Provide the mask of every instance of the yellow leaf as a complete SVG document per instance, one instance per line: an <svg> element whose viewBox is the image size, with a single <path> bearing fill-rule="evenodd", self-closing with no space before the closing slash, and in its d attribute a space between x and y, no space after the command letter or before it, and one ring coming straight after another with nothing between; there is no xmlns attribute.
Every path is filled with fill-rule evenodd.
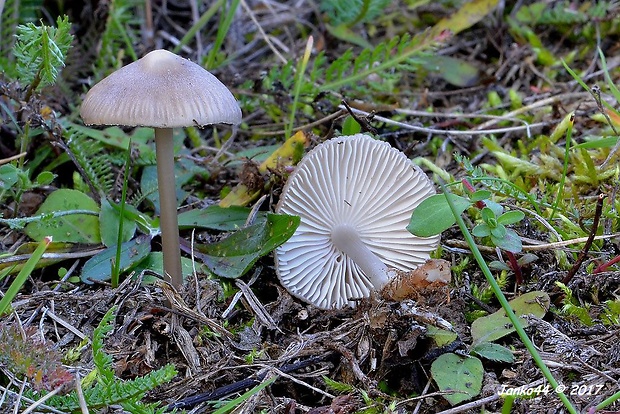
<svg viewBox="0 0 620 414"><path fill-rule="evenodd" d="M432 32L437 35L447 30L450 31L452 35L454 35L472 26L483 19L488 14L497 6L499 0L474 0L465 4L456 12L452 15L439 21L432 29Z"/></svg>
<svg viewBox="0 0 620 414"><path fill-rule="evenodd" d="M308 135L302 131L298 131L297 133L285 141L286 142L275 151L259 166L259 172L264 173L271 169L275 169L296 164L301 158L305 147L308 143Z"/></svg>
<svg viewBox="0 0 620 414"><path fill-rule="evenodd" d="M283 167L295 165L301 158L305 148L309 141L308 135L300 130L287 140L262 163L258 168L259 172L264 174L270 170L280 169ZM238 184L225 198L220 201L219 206L224 208L232 206L245 206L257 198L261 194L260 190L250 192L245 184Z"/></svg>

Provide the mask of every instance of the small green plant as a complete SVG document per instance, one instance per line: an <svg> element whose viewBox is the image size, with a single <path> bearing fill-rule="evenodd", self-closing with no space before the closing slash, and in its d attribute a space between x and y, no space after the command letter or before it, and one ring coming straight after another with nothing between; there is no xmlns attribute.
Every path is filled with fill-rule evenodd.
<svg viewBox="0 0 620 414"><path fill-rule="evenodd" d="M472 230L472 234L477 237L489 239L491 243L505 252L510 264L510 268L515 274L518 284L522 283L521 268L519 263L514 254L522 251L522 241L516 232L506 226L518 223L526 217L523 212L516 210L505 212L503 206L491 200L492 193L487 190L476 190L468 179L463 179L461 182L465 190L466 197L453 195L453 201L457 210L460 214L472 206L480 210L480 222ZM413 212L410 223L407 229L413 234L420 237L427 237L441 233L456 223L445 196L441 194L437 194L425 199Z"/></svg>
<svg viewBox="0 0 620 414"><path fill-rule="evenodd" d="M13 51L17 59L17 72L19 76L19 81L29 85L26 94L26 101L28 101L33 92L43 86L53 84L65 62L67 52L74 37L70 33L71 25L67 16L63 18L58 16L56 28L48 26L42 23L39 27L32 23L18 26L17 33L17 38Z"/></svg>
<svg viewBox="0 0 620 414"><path fill-rule="evenodd" d="M600 318L605 325L616 326L620 325L620 300L611 301L613 300L609 300L604 303L604 308Z"/></svg>
<svg viewBox="0 0 620 414"><path fill-rule="evenodd" d="M224 58L220 54L220 50L224 42L229 31L241 0L234 0L230 2L225 2L220 6L223 12L220 17L220 21L217 25L218 28L215 40L206 59L205 66L206 68L211 69L222 64ZM227 10L223 10L226 5Z"/></svg>
<svg viewBox="0 0 620 414"><path fill-rule="evenodd" d="M342 25L347 27L351 27L359 23L371 21L381 14L385 8L389 5L390 0L322 0L320 3L320 9L328 15L330 23L334 26L338 26Z"/></svg>
<svg viewBox="0 0 620 414"><path fill-rule="evenodd" d="M591 326L593 322L589 312L589 306L580 304L577 298L574 297L573 293L570 288L560 282L556 282L556 286L561 290L564 295L562 302L562 307L560 311L561 314L575 317L582 323L587 326Z"/></svg>
<svg viewBox="0 0 620 414"><path fill-rule="evenodd" d="M143 7L142 0L116 0L109 3L108 16L104 31L101 37L101 47L96 64L97 73L95 73L95 79L98 80L106 76L112 71L121 67L123 63L123 59L126 55L134 62L138 57L133 45L139 43L141 22L137 15L136 8Z"/></svg>
<svg viewBox="0 0 620 414"><path fill-rule="evenodd" d="M493 276L465 223L461 215L464 210L460 210L455 201L458 200L457 196L448 191L447 186L441 185L443 194L457 224L472 252L480 268L488 282L492 288L495 295L502 307L511 325L515 330L524 345L541 371L543 375L554 389L557 389L558 383L549 369L545 364L540 354L537 350L525 331L521 322L513 310L510 304L501 290ZM567 409L569 413L574 414L578 412L563 392L559 391L557 395Z"/></svg>
<svg viewBox="0 0 620 414"><path fill-rule="evenodd" d="M259 359L263 356L264 352L264 350L260 350L252 349L244 358L245 362L248 364L252 364L256 361L255 360Z"/></svg>
<svg viewBox="0 0 620 414"><path fill-rule="evenodd" d="M129 380L123 380L115 376L112 358L104 350L104 338L113 328L113 320L117 307L112 307L106 313L93 333L92 349L95 368L95 378L93 382L87 385L84 380L83 395L89 409L98 409L118 404L132 414L160 413L167 412L165 407L158 408L159 403L149 404L141 402L147 392L170 381L177 373L173 366L169 364L144 376ZM66 395L52 397L45 403L59 410L71 412L80 411L78 394L74 391Z"/></svg>
<svg viewBox="0 0 620 414"><path fill-rule="evenodd" d="M36 391L51 391L60 386L71 384L74 379L73 375L64 368L61 361L61 357L56 350L49 346L49 344L36 339L38 336L36 330L32 327L24 329L25 337L16 325L0 322L0 365L18 378L27 380L31 388Z"/></svg>
<svg viewBox="0 0 620 414"><path fill-rule="evenodd" d="M496 246L511 252L520 252L522 249L521 239L515 231L505 226L520 222L526 216L520 211L515 211L503 212L503 208L499 209L494 209L486 206L481 209L481 215L482 223L476 225L472 230L473 235L480 238L489 237L492 243Z"/></svg>
<svg viewBox="0 0 620 414"><path fill-rule="evenodd" d="M0 204L9 199L14 200L18 203L25 192L44 186L51 184L56 175L48 171L41 172L32 180L29 170L20 168L16 165L10 163L0 166Z"/></svg>

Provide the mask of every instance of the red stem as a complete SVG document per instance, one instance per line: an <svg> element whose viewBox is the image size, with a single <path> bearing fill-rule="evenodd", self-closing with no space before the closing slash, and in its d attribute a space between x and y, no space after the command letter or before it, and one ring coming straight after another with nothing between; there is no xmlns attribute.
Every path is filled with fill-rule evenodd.
<svg viewBox="0 0 620 414"><path fill-rule="evenodd" d="M605 271L611 266L619 262L620 262L620 256L616 256L616 257L609 261L600 265L593 270L593 274L595 274L600 273Z"/></svg>
<svg viewBox="0 0 620 414"><path fill-rule="evenodd" d="M523 283L523 278L520 266L514 254L511 252L506 251L506 254L509 260L510 264L510 266L515 274L515 281L517 285L522 285Z"/></svg>
<svg viewBox="0 0 620 414"><path fill-rule="evenodd" d="M475 191L475 189L471 183L465 178L463 178L461 182L466 190L469 194L473 194ZM481 200L475 202L475 206L479 209L482 209L487 205Z"/></svg>

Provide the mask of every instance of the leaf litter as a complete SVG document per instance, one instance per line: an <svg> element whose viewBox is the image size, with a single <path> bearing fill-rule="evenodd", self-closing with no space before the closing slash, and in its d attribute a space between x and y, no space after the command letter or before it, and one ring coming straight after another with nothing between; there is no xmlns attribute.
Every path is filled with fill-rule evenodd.
<svg viewBox="0 0 620 414"><path fill-rule="evenodd" d="M269 195L268 204L274 206L290 163L265 162L242 178L233 161L223 161L214 137L203 151L182 155L191 167L209 165L209 176L193 175L185 184L184 249L194 261L185 286L179 293L160 283L141 284L153 274L153 269L139 269L116 289L100 282L89 288L71 280L88 248L77 245L44 254L45 265L28 283L13 304L13 320L37 326L48 347L78 353L68 366L93 368L87 351L77 346L88 338L110 307L119 306L113 330L104 343L120 378L136 378L172 362L180 374L148 394L147 400L208 413L217 409L206 401L229 400L276 377L275 382L239 403L240 412L363 412L404 411L437 412L452 407L442 394L449 393L429 377L434 361L470 354L474 313L492 314L498 310L478 269L468 262L469 248L453 227L443 233L441 254L453 267L453 283L449 289L432 287L400 302L376 297L361 300L355 309L320 311L293 298L277 283L271 257L256 248L249 262L234 263L236 279L211 279L198 264L213 264L195 245L227 242L218 231L244 231L260 239L265 229L253 231L238 214L214 223L194 212L213 206L220 199L249 202L257 198L256 188ZM428 172L453 182L469 176L477 189L486 188L504 207L527 209L525 219L511 227L523 240L523 251L534 251L537 258L522 264L524 285L514 285L509 261L492 244L478 239L487 258L505 265L496 275L511 299L539 291L549 293L554 311L528 317L529 332L564 385L576 390L570 399L582 410L590 409L617 390L620 349L618 342L618 313L613 311L620 278L617 271L590 272L619 253L613 235L617 230L617 164L599 168L617 140L600 144L595 137L613 135L595 114L603 102L597 102L570 77L561 73L560 55L571 59L568 65L586 71L589 61L567 53L576 43L566 25L592 40L587 21L607 24L609 13L592 21L595 10L573 10L571 14L588 17L576 26L559 4L543 13L536 2L496 21L490 18L495 2L477 1L464 5L452 20L435 18L434 40L450 41L436 45L438 55L418 63L404 60L398 71L415 70L427 74L380 79L370 72L344 71L309 90L296 119L298 127L313 125L313 133L303 145L311 146L330 136L347 114L335 99L326 99L321 93L341 93L360 122L376 128L382 137L412 156L425 158ZM248 100L255 94L268 101L273 112L292 103L284 68L279 74L266 46L253 55L243 48L242 35L259 38L265 30L289 49L301 53L305 39L297 24L324 23L312 5L265 2L270 10L242 8L232 30L239 53L232 70L220 68L221 76ZM478 355L507 359L507 349L515 362L487 364L479 393L470 396L490 410L500 411L503 401L497 389L539 386L540 373L517 339L509 334L478 349ZM327 32L317 31L317 50L342 56L350 45L338 35L354 33L366 42L389 34L386 18L404 26L403 17L388 14L379 21ZM226 150L229 155L282 143L273 138L284 127L262 109L251 112L254 120ZM67 96L38 95L26 104L25 116L53 142L61 142L58 124L46 117L46 106L58 107L75 99L77 88ZM599 189L609 195L599 236L588 257L568 285L572 296L556 286L576 261L595 215L594 201ZM564 135L553 130L559 119L574 111L579 142L563 171ZM545 412L556 409L558 402L552 391L535 398L524 398L513 405L514 412ZM17 252L26 242L18 229L2 228L3 251ZM555 185L563 176L566 205L552 221L543 212L554 205ZM2 204L3 217L25 217L36 212L23 202ZM451 13L443 5L415 10L416 19ZM50 188L32 186L24 199L49 200ZM81 29L102 27L93 11L86 6ZM90 55L68 61L68 74L88 68ZM2 99L19 101L20 90L3 82ZM417 44L402 39L383 49L388 57L396 49ZM387 9L411 18L407 5L397 2ZM618 61L609 49L607 66L614 77ZM442 344L437 330L457 335L457 340ZM14 131L2 127L2 142L15 141ZM189 21L190 7L175 3L176 10ZM582 74L604 85L602 71ZM134 201L149 200L133 182ZM148 154L132 154L134 162L148 164ZM453 151L470 158L472 166L452 157ZM371 82L345 83L360 73ZM584 43L579 52L594 55L594 46ZM166 33L174 28L164 21L160 30ZM267 220L267 211L260 211L257 222ZM295 159L295 148L287 155Z"/></svg>

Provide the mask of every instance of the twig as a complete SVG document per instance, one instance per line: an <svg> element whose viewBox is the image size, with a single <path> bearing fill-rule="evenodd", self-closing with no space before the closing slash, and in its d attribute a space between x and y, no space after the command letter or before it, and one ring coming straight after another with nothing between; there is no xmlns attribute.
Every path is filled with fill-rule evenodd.
<svg viewBox="0 0 620 414"><path fill-rule="evenodd" d="M490 134L501 134L505 133L525 130L529 132L531 128L538 127L547 126L549 122L541 122L528 125L482 130L446 130L422 127L401 122L380 116L375 115L374 119L390 125L400 127L406 129L429 134L460 136L485 135ZM350 108L355 114L367 116L371 113L354 108ZM341 104L340 108L344 108Z"/></svg>
<svg viewBox="0 0 620 414"><path fill-rule="evenodd" d="M258 374L255 378L247 378L243 380L217 388L215 390L205 393L197 394L168 405L167 410L180 409L186 409L197 405L206 401L216 401L227 396L258 385L265 377L268 373ZM278 369L280 371L284 373L289 373L325 360L330 354L315 356L299 362L285 365Z"/></svg>
<svg viewBox="0 0 620 414"><path fill-rule="evenodd" d="M499 392L492 395L463 405L439 412L439 414L455 414L465 412L469 410L474 409L497 400L500 398Z"/></svg>
<svg viewBox="0 0 620 414"><path fill-rule="evenodd" d="M588 237L577 238L568 240L549 243L543 243L532 245L523 245L523 251L537 251L552 250L565 247L570 245L584 243L588 240ZM462 240L450 239L445 242L446 246L465 249L469 249L469 245ZM603 240L620 237L620 234L615 234L595 236L593 240ZM478 249L485 253L491 253L495 252L495 249L489 246L477 245ZM538 241L522 237L523 241L536 242Z"/></svg>
<svg viewBox="0 0 620 414"><path fill-rule="evenodd" d="M5 158L0 160L0 165L3 165L15 160L25 157L27 154L27 152L23 152L7 158Z"/></svg>
<svg viewBox="0 0 620 414"><path fill-rule="evenodd" d="M56 260L60 261L75 258L80 258L92 256L106 249L102 247L96 247L98 248L87 249L76 251L72 251L64 253L58 253L52 252L42 254L41 260ZM0 268L4 268L12 264L16 264L20 262L28 260L31 256L31 254L22 254L20 255L9 256L0 258Z"/></svg>
<svg viewBox="0 0 620 414"><path fill-rule="evenodd" d="M6 219L0 218L0 223L8 226L14 229L20 229L24 227L24 225L33 222L39 222L46 219L53 219L65 216L72 215L86 215L99 216L99 212L83 209L76 209L78 210L55 211L55 212L39 214L34 216L17 218Z"/></svg>
<svg viewBox="0 0 620 414"><path fill-rule="evenodd" d="M241 4L254 24L255 24L260 34L265 42L275 55L283 64L287 64L287 59L279 52L256 18L253 12L249 7L244 0L241 0Z"/></svg>
<svg viewBox="0 0 620 414"><path fill-rule="evenodd" d="M22 414L28 414L32 412L44 403L49 399L60 392L63 388L63 386L60 386L55 389L42 397L38 400L36 401L24 411L23 410Z"/></svg>
<svg viewBox="0 0 620 414"><path fill-rule="evenodd" d="M587 255L596 235L600 218L602 213L603 203L605 196L604 194L599 194L596 207L592 226L590 230L590 234L577 260L573 266L565 276L562 280L562 284L566 285L570 282L578 270L585 259L586 255Z"/></svg>
<svg viewBox="0 0 620 414"><path fill-rule="evenodd" d="M372 134L377 135L378 131L370 124L370 120L374 117L374 112L362 119L356 115L346 101L344 98L341 102L342 104L349 113L352 118L360 125L363 130Z"/></svg>

